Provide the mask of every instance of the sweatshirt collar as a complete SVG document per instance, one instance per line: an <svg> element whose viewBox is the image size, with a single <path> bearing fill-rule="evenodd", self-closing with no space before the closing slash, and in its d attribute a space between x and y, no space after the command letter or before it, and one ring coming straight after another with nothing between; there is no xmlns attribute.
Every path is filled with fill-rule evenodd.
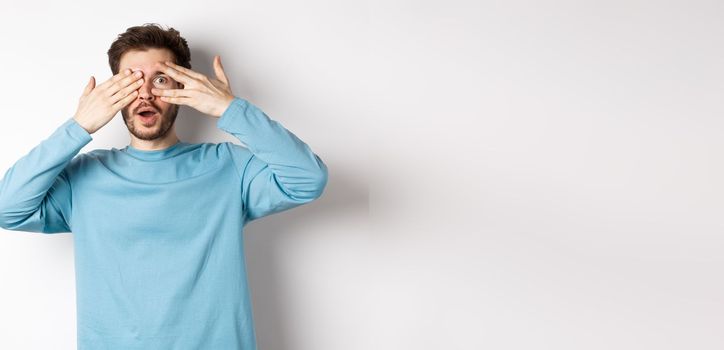
<svg viewBox="0 0 724 350"><path fill-rule="evenodd" d="M179 141L173 145L168 147L164 149L156 150L142 150L135 148L129 144L120 150L136 158L144 160L159 160L169 158L174 156L180 152L184 147L187 143Z"/></svg>

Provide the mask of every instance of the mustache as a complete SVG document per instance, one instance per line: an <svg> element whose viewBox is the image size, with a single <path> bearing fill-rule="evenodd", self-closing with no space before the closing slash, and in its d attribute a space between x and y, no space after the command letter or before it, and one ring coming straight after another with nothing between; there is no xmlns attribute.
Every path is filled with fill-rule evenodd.
<svg viewBox="0 0 724 350"><path fill-rule="evenodd" d="M151 109L156 112L159 113L160 113L160 109L155 106L151 104L147 103L143 103L135 108L134 113L137 114L138 114L141 109Z"/></svg>

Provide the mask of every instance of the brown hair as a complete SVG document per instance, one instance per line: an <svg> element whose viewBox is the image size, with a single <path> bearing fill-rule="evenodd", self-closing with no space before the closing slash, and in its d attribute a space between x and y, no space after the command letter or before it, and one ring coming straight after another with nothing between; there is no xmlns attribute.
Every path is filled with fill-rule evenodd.
<svg viewBox="0 0 724 350"><path fill-rule="evenodd" d="M169 50L174 54L176 64L191 69L190 58L190 51L185 38L181 37L180 32L170 27L166 29L155 23L146 23L141 26L134 26L129 28L123 33L118 35L117 39L113 42L108 52L109 63L113 76L119 73L119 65L121 57L125 52L133 50L139 50L143 51L152 48L164 48Z"/></svg>

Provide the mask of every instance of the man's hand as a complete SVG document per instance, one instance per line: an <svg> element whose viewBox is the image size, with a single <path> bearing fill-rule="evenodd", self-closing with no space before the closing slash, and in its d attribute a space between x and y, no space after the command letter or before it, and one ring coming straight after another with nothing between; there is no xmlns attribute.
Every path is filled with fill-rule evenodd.
<svg viewBox="0 0 724 350"><path fill-rule="evenodd" d="M184 85L183 89L161 89L153 88L151 92L155 95L160 96L161 100L170 103L189 106L205 114L219 118L235 98L231 91L229 82L222 67L220 56L215 56L213 66L216 77L211 79L202 74L170 62L165 62L165 65L161 65L161 70L175 80Z"/></svg>
<svg viewBox="0 0 724 350"><path fill-rule="evenodd" d="M137 97L138 89L143 85L142 71L132 75L130 69L120 72L96 87L94 77L92 77L86 86L79 101L79 105L74 118L86 131L92 134L105 125L123 108L133 101Z"/></svg>

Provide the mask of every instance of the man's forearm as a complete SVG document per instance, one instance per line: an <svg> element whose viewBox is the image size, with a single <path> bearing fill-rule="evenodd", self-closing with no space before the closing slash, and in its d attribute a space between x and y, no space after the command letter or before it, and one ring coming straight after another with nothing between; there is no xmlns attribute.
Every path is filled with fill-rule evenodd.
<svg viewBox="0 0 724 350"><path fill-rule="evenodd" d="M279 185L283 187L285 192L300 200L311 200L319 196L325 187L327 180L327 167L321 159L313 153L310 147L278 122L271 119L257 107L246 100L236 97L217 122L217 126L233 135L246 145L253 155L268 164L274 174Z"/></svg>
<svg viewBox="0 0 724 350"><path fill-rule="evenodd" d="M0 182L0 227L11 229L15 228L22 224L33 225L24 222L38 210L47 192L57 179L59 175L81 149L92 140L90 134L79 125L74 119L70 118L54 131L52 135L41 142L6 171Z"/></svg>

